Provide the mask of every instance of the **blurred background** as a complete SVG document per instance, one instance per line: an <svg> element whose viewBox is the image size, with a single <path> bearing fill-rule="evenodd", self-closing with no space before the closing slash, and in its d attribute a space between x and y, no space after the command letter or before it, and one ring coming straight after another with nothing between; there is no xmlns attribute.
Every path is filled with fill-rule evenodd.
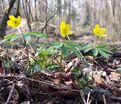
<svg viewBox="0 0 121 104"><path fill-rule="evenodd" d="M90 36L92 33L92 29L96 23L100 24L101 26L106 28L108 36L106 40L111 41L119 41L121 37L121 11L121 0L0 0L0 32L3 33L8 33L10 34L16 31L15 29L10 29L12 28L7 27L7 31L3 29L2 20L3 22L5 14L18 16L19 15L23 18L22 21L22 25L23 31L38 31L49 34L58 35L59 33L59 25L62 20L65 20L66 22L71 24L74 34L78 36L86 36L84 35ZM3 32L3 30L6 31L6 32Z"/></svg>

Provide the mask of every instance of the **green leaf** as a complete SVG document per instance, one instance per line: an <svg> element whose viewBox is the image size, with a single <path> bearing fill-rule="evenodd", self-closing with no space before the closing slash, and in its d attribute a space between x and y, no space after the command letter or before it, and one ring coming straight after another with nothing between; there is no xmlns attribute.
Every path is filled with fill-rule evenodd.
<svg viewBox="0 0 121 104"><path fill-rule="evenodd" d="M114 53L110 51L110 48L109 50L106 44L100 44L95 47L99 49L100 49L108 53L112 53L110 54Z"/></svg>
<svg viewBox="0 0 121 104"><path fill-rule="evenodd" d="M121 73L121 67L119 68L118 69L117 67L116 72Z"/></svg>
<svg viewBox="0 0 121 104"><path fill-rule="evenodd" d="M98 48L103 48L107 47L107 44L99 44L95 47Z"/></svg>
<svg viewBox="0 0 121 104"><path fill-rule="evenodd" d="M16 37L16 34L12 34L12 35L5 36L4 40L9 40L13 38L15 35Z"/></svg>
<svg viewBox="0 0 121 104"><path fill-rule="evenodd" d="M61 42L52 42L52 44L51 42L49 46L55 48L56 49L60 49L63 45L63 43Z"/></svg>
<svg viewBox="0 0 121 104"><path fill-rule="evenodd" d="M28 41L32 40L31 39L31 36L25 35L24 34L24 39Z"/></svg>
<svg viewBox="0 0 121 104"><path fill-rule="evenodd" d="M92 50L93 46L92 48L92 44L87 44L80 49L83 50L85 52L90 52L88 51Z"/></svg>
<svg viewBox="0 0 121 104"><path fill-rule="evenodd" d="M109 58L110 54L109 54L104 51L100 49L98 49L99 54L104 57L107 58Z"/></svg>
<svg viewBox="0 0 121 104"><path fill-rule="evenodd" d="M107 48L100 48L101 50L107 53L112 54L114 53L112 52Z"/></svg>
<svg viewBox="0 0 121 104"><path fill-rule="evenodd" d="M64 41L64 44L69 47L71 46L76 47L77 47L77 44L75 42L69 41Z"/></svg>
<svg viewBox="0 0 121 104"><path fill-rule="evenodd" d="M12 35L5 36L4 38L0 43L0 44L11 39L15 36L16 36L16 34L12 34Z"/></svg>
<svg viewBox="0 0 121 104"><path fill-rule="evenodd" d="M56 70L56 71L61 67L58 65L54 65L56 64L52 65L54 64L51 65L46 68L49 70Z"/></svg>
<svg viewBox="0 0 121 104"><path fill-rule="evenodd" d="M68 49L69 50L73 52L76 56L80 58L81 57L79 51L80 51L77 44L73 42L67 41L65 41L64 44Z"/></svg>
<svg viewBox="0 0 121 104"><path fill-rule="evenodd" d="M93 56L97 56L98 54L98 50L96 49L94 49L92 50Z"/></svg>
<svg viewBox="0 0 121 104"><path fill-rule="evenodd" d="M16 34L12 34L12 35L5 36L4 38L0 43L0 44L11 39L15 36L16 36Z"/></svg>
<svg viewBox="0 0 121 104"><path fill-rule="evenodd" d="M10 40L10 42L12 42L18 39L19 37L19 35L17 35L13 36Z"/></svg>
<svg viewBox="0 0 121 104"><path fill-rule="evenodd" d="M40 44L39 44L34 41L29 41L29 44L34 48L32 49L36 49L40 47Z"/></svg>
<svg viewBox="0 0 121 104"><path fill-rule="evenodd" d="M101 45L97 45L96 48L98 50L99 50L101 55L104 56L106 55L107 58L110 54L114 53L110 51L110 48L109 50L106 44L99 44Z"/></svg>
<svg viewBox="0 0 121 104"><path fill-rule="evenodd" d="M48 35L40 33L41 32L30 32L25 35L33 36L39 38L47 38L48 36Z"/></svg>
<svg viewBox="0 0 121 104"><path fill-rule="evenodd" d="M72 73L76 78L80 76L81 74L80 69L78 68L74 68L72 71Z"/></svg>
<svg viewBox="0 0 121 104"><path fill-rule="evenodd" d="M90 81L92 80L88 77L90 76L83 76L82 80L81 78L79 82L81 88L82 87L83 88L88 86L89 81Z"/></svg>
<svg viewBox="0 0 121 104"><path fill-rule="evenodd" d="M81 58L79 51L77 47L72 47L71 49L76 56L80 58Z"/></svg>
<svg viewBox="0 0 121 104"><path fill-rule="evenodd" d="M69 49L64 45L62 45L62 53L64 57L67 57L69 53Z"/></svg>

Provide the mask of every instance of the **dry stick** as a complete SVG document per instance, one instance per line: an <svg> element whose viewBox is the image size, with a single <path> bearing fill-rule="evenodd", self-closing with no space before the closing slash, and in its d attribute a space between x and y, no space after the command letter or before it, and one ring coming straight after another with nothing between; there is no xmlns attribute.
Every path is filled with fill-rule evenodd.
<svg viewBox="0 0 121 104"><path fill-rule="evenodd" d="M84 104L87 104L85 99L84 95L80 94L81 97Z"/></svg>
<svg viewBox="0 0 121 104"><path fill-rule="evenodd" d="M11 77L18 79L16 78L21 78L31 81L37 82L43 84L50 85L54 87L60 88L60 86L49 81L42 81L30 78L23 77L15 75L10 75L12 76L0 76L0 78L13 78ZM70 87L66 85L62 85L62 86L66 86L64 87L71 91L80 92L80 90L72 89L70 89Z"/></svg>
<svg viewBox="0 0 121 104"><path fill-rule="evenodd" d="M15 86L14 82L10 92L7 100L5 104L9 104L9 102L12 96Z"/></svg>
<svg viewBox="0 0 121 104"><path fill-rule="evenodd" d="M105 95L103 95L104 104L107 104L106 101Z"/></svg>
<svg viewBox="0 0 121 104"><path fill-rule="evenodd" d="M45 25L41 31L42 34L43 32L46 28L48 24L48 23L56 14L56 13L53 15L48 19L47 20L45 24Z"/></svg>
<svg viewBox="0 0 121 104"><path fill-rule="evenodd" d="M9 83L2 85L0 85L1 90L0 88L0 92L6 87L12 84L10 80L6 79L3 78L2 81L3 83L5 81Z"/></svg>
<svg viewBox="0 0 121 104"><path fill-rule="evenodd" d="M89 91L87 98L87 104L91 104L91 100L89 100L90 96L91 93Z"/></svg>

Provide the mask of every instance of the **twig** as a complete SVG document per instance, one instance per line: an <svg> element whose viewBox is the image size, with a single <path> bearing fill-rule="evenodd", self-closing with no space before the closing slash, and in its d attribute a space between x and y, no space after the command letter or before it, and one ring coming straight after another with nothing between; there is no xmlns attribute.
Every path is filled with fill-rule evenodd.
<svg viewBox="0 0 121 104"><path fill-rule="evenodd" d="M43 32L46 28L48 24L48 23L56 14L56 13L53 15L48 19L47 20L44 27L42 28L41 33L43 33Z"/></svg>
<svg viewBox="0 0 121 104"><path fill-rule="evenodd" d="M85 98L82 94L80 94L83 102L85 104L87 104Z"/></svg>
<svg viewBox="0 0 121 104"><path fill-rule="evenodd" d="M57 88L61 88L60 85L55 84L49 81L42 81L30 78L23 77L15 75L10 75L12 76L0 76L0 78L13 78L11 77L18 79L16 78L21 78L31 81L37 82L43 84L49 85ZM61 84L62 88L64 88L71 91L80 92L80 90L72 89L68 86L67 85Z"/></svg>
<svg viewBox="0 0 121 104"><path fill-rule="evenodd" d="M12 96L15 86L14 82L10 92L7 100L5 104L9 104L9 102Z"/></svg>
<svg viewBox="0 0 121 104"><path fill-rule="evenodd" d="M104 104L107 104L106 101L105 95L103 95L103 98Z"/></svg>
<svg viewBox="0 0 121 104"><path fill-rule="evenodd" d="M91 100L89 100L90 96L90 92L89 91L87 98L87 104L91 104Z"/></svg>

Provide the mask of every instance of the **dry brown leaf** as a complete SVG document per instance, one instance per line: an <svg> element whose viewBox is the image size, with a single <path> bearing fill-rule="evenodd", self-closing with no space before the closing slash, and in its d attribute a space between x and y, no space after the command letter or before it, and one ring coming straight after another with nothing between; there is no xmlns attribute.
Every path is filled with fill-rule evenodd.
<svg viewBox="0 0 121 104"><path fill-rule="evenodd" d="M111 72L111 74L109 76L110 80L115 81L119 81L121 77L121 74L115 72Z"/></svg>
<svg viewBox="0 0 121 104"><path fill-rule="evenodd" d="M65 84L68 85L72 85L73 81L71 80L67 81L65 81Z"/></svg>
<svg viewBox="0 0 121 104"><path fill-rule="evenodd" d="M98 74L94 74L93 77L94 81L98 84L100 84L104 83L105 80L101 77L102 76Z"/></svg>
<svg viewBox="0 0 121 104"><path fill-rule="evenodd" d="M54 84L60 84L61 80L59 79L54 79L53 82L54 80Z"/></svg>

